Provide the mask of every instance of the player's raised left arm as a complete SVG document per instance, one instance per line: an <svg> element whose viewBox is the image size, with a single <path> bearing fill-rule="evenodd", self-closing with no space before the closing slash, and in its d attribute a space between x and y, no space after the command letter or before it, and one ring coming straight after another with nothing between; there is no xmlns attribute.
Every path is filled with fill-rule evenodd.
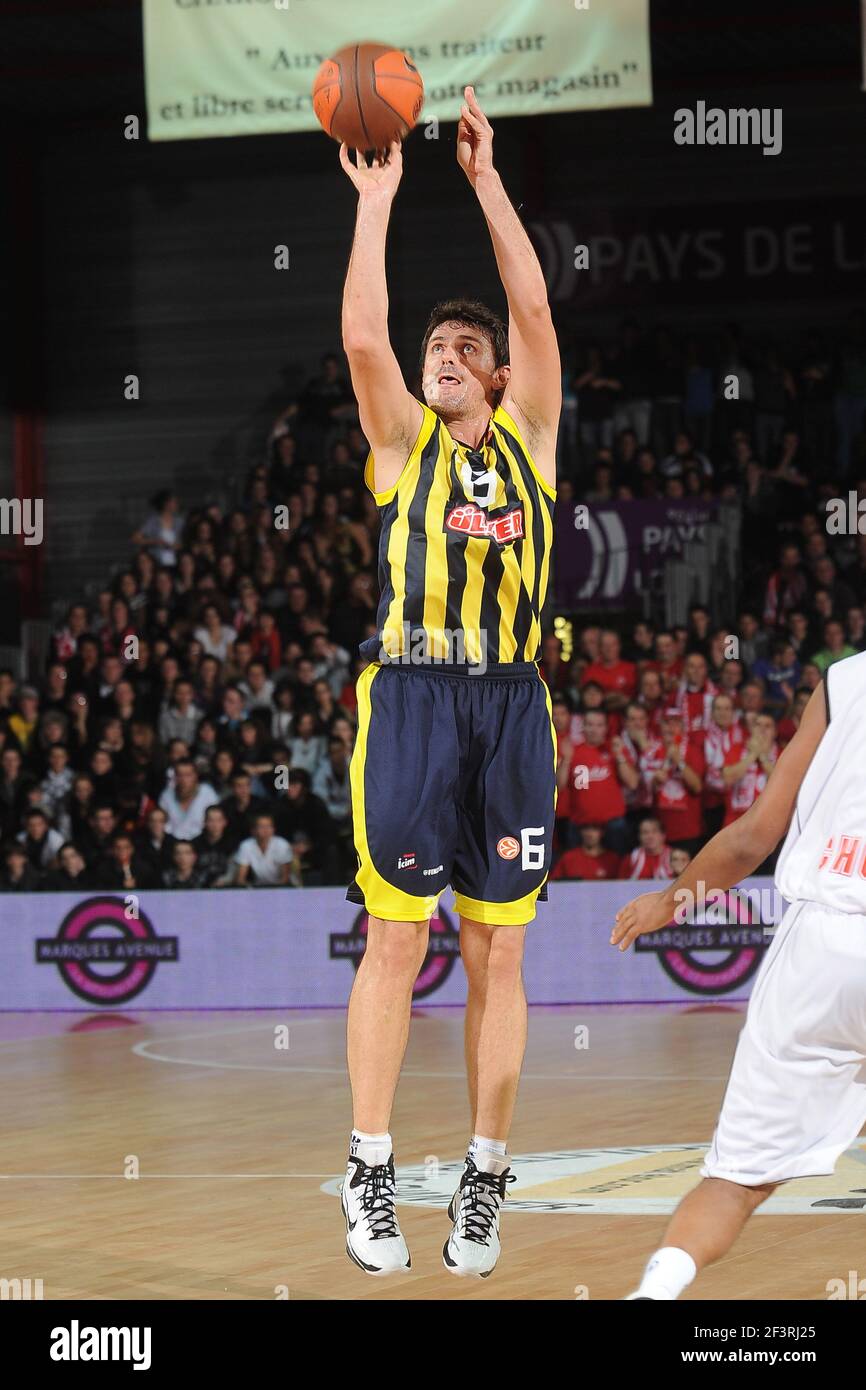
<svg viewBox="0 0 866 1390"><path fill-rule="evenodd" d="M493 131L471 88L467 86L457 132L457 158L474 189L488 225L509 311L510 378L503 397L503 405L526 431L527 439L541 474L550 485L555 486L555 444L562 399L560 357L543 273L534 249L494 167L492 152Z"/></svg>

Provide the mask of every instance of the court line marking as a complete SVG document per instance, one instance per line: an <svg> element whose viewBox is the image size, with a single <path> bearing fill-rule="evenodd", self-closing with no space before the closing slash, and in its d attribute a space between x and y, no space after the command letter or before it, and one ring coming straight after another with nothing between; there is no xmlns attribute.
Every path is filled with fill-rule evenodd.
<svg viewBox="0 0 866 1390"><path fill-rule="evenodd" d="M288 1074L304 1074L346 1076L346 1067L313 1066L282 1064L274 1065L237 1063L212 1060L179 1058L147 1050L151 1044L145 1041L134 1046L131 1050L145 1059L182 1066L203 1067L225 1070L249 1070ZM525 1072L521 1074L521 1080L556 1081L681 1082L727 1081L727 1075L700 1076L582 1074L549 1074ZM465 1072L440 1072L403 1068L400 1076L421 1079L444 1079L465 1080Z"/></svg>
<svg viewBox="0 0 866 1390"><path fill-rule="evenodd" d="M175 1065L201 1067L223 1070L246 1070L300 1074L346 1076L346 1067L311 1066L282 1064L245 1063L178 1057L150 1050L157 1046L200 1039L226 1037L261 1031L273 1032L275 1026L286 1025L259 1022L238 1028L196 1032L164 1038L143 1039L130 1048L133 1053L146 1059ZM627 1074L550 1074L523 1072L520 1080L554 1081L645 1082L691 1082L726 1081L729 1074L691 1076ZM465 1072L439 1072L404 1068L400 1075L422 1079L444 1079L465 1080ZM296 1021L310 1025L321 1021L310 1017ZM289 1021L289 1027L296 1026L295 1022Z"/></svg>

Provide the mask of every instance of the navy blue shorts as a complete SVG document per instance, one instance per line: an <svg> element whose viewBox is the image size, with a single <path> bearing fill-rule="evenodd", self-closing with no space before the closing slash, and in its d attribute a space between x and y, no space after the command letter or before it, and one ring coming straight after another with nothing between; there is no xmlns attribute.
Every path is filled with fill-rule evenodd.
<svg viewBox="0 0 866 1390"><path fill-rule="evenodd" d="M434 914L439 894L450 882L460 916L490 924L520 924L532 920L550 868L556 795L556 744L547 689L534 662L489 668L483 676L463 669L371 664L357 682L359 729L350 767L354 832L359 868L346 897L365 905L369 914L386 920L424 921Z"/></svg>

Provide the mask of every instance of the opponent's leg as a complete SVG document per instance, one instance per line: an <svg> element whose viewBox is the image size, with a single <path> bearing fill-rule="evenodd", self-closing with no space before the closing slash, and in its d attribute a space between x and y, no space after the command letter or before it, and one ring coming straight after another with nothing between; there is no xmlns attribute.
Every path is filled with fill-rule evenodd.
<svg viewBox="0 0 866 1390"><path fill-rule="evenodd" d="M750 1216L774 1192L777 1183L749 1186L713 1177L705 1178L679 1204L666 1230L662 1245L648 1261L639 1289L628 1298L667 1300L676 1299L702 1268L723 1256L732 1247Z"/></svg>
<svg viewBox="0 0 866 1390"><path fill-rule="evenodd" d="M396 1191L392 1142L388 1131L393 1100L408 1037L412 989L427 950L429 923L386 921L369 917L366 949L354 982L348 1013L348 1063L353 1096L353 1133L342 1199L347 1225L347 1253L365 1272L381 1275L410 1269L411 1260L395 1214Z"/></svg>
<svg viewBox="0 0 866 1390"><path fill-rule="evenodd" d="M449 1271L464 1276L488 1277L500 1254L499 1215L510 1173L505 1155L526 1041L527 1010L521 971L525 926L483 924L461 916L461 951L466 971L468 988L465 1028L465 1050L473 1135L460 1185L448 1209L454 1227L442 1255Z"/></svg>

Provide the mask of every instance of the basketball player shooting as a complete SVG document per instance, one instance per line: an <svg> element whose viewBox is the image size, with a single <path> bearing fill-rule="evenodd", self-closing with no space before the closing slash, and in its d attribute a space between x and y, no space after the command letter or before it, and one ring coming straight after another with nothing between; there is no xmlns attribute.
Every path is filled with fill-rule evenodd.
<svg viewBox="0 0 866 1390"><path fill-rule="evenodd" d="M340 160L358 195L356 226L343 299L343 340L365 435L371 447L365 477L381 512L379 631L360 648L370 662L358 680L359 731L350 769L358 871L347 897L365 905L368 916L366 950L355 979L348 1015L348 1058L355 1122L342 1198L350 1259L371 1275L409 1270L411 1260L396 1217L391 1111L408 1035L413 985L428 949L429 922L443 888L452 884L460 920L460 947L469 986L464 1039L473 1135L459 1186L448 1209L453 1228L442 1253L446 1267L456 1275L486 1277L499 1256L499 1216L510 1175L506 1150L526 1038L526 1006L521 974L524 934L550 866L555 796L555 747L548 694L537 667L552 536L556 436L561 403L560 359L541 267L493 164L493 130L469 86L457 128L457 155L487 222L508 306L508 326L478 300L453 298L434 307L421 346L422 402L409 392L389 341L385 251L390 212L402 175L402 145L392 141L385 161L372 167L342 144Z"/></svg>
<svg viewBox="0 0 866 1390"><path fill-rule="evenodd" d="M838 1156L855 1140L866 1118L866 879L863 765L866 653L833 664L810 699L796 735L781 756L761 796L741 818L718 833L670 887L638 897L616 916L611 942L624 951L639 935L665 927L683 899L678 893L727 889L755 870L788 831L775 874L776 889L789 903L755 982L712 1144L701 1171L704 1180L682 1200L667 1228L661 1248L649 1259L640 1287L629 1298L675 1300L700 1269L728 1252L750 1215L786 1180L833 1173Z"/></svg>

